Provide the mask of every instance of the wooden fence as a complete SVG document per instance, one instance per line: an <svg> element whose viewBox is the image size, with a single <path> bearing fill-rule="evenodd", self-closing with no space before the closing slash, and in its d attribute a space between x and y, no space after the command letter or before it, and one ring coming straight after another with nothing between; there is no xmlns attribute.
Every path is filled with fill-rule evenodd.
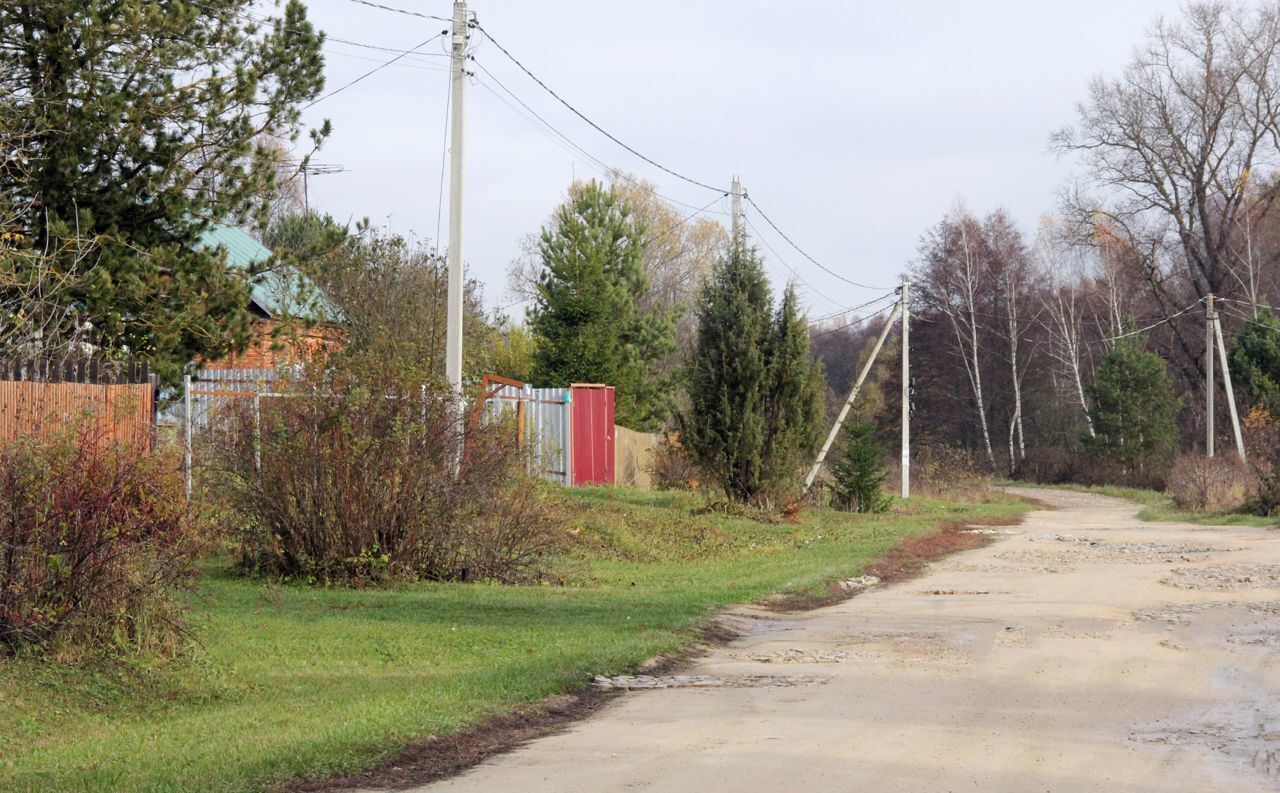
<svg viewBox="0 0 1280 793"><path fill-rule="evenodd" d="M0 360L0 446L20 438L46 436L81 418L94 422L94 431L107 443L126 443L150 450L154 443L155 411L155 381L145 362L106 362L94 359L55 362L25 359L21 360Z"/></svg>

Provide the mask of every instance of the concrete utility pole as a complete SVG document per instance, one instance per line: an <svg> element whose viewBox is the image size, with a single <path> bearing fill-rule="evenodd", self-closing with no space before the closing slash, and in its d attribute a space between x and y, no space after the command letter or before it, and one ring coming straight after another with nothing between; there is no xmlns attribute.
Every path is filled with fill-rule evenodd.
<svg viewBox="0 0 1280 793"><path fill-rule="evenodd" d="M1216 337L1221 366L1223 371L1223 379L1236 446L1241 462L1246 462L1246 453L1241 428L1234 397L1233 386L1228 365L1228 360L1219 317L1215 312L1213 320L1213 326Z"/></svg>
<svg viewBox="0 0 1280 793"><path fill-rule="evenodd" d="M452 76L450 150L450 193L447 304L446 349L446 378L452 389L460 396L462 391L463 330L464 268L463 259L463 190L465 91L467 82L466 61L466 49L468 38L468 15L465 0L455 0L453 7L451 62Z"/></svg>
<svg viewBox="0 0 1280 793"><path fill-rule="evenodd" d="M742 188L739 178L735 175L732 180L731 187L731 231L735 241L742 233L743 228L742 217Z"/></svg>
<svg viewBox="0 0 1280 793"><path fill-rule="evenodd" d="M824 461L848 414L864 381L869 373L887 337L903 307L903 303L899 301L894 306L867 360L859 374L814 464L806 478L804 488L806 492L810 489L818 474Z"/></svg>
<svg viewBox="0 0 1280 793"><path fill-rule="evenodd" d="M1206 442L1206 455L1211 458L1215 456L1215 398L1214 375L1214 327L1215 321L1214 296L1210 294L1206 297L1205 370Z"/></svg>
<svg viewBox="0 0 1280 793"><path fill-rule="evenodd" d="M910 497L910 434L911 400L909 350L910 286L907 276L902 277L900 302L901 306L901 455L900 463L901 475L901 498L905 500Z"/></svg>

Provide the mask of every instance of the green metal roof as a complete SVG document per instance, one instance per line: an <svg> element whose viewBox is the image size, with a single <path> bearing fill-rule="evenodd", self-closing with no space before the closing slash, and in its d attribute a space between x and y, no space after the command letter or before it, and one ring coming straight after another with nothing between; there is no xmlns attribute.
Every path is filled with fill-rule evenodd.
<svg viewBox="0 0 1280 793"><path fill-rule="evenodd" d="M336 321L340 313L306 276L293 267L281 266L260 274L252 280L251 302L271 319L288 314L324 321ZM199 246L211 249L220 247L226 250L228 265L245 270L268 261L272 256L272 252L242 229L216 223L201 235Z"/></svg>

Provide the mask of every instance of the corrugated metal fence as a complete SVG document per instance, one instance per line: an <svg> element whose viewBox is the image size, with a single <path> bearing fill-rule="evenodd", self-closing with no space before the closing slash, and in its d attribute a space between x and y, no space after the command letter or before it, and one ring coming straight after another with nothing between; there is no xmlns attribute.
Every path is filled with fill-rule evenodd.
<svg viewBox="0 0 1280 793"><path fill-rule="evenodd" d="M544 478L569 486L573 485L571 419L572 391L568 388L541 388L504 386L493 395L486 404L486 413L494 418L514 415L523 446L527 451L531 470Z"/></svg>
<svg viewBox="0 0 1280 793"><path fill-rule="evenodd" d="M93 430L106 443L127 443L149 451L153 447L155 419L155 382L145 363L84 360L56 362L29 360L0 360L0 445L20 438L47 436L74 421L84 419L94 423Z"/></svg>

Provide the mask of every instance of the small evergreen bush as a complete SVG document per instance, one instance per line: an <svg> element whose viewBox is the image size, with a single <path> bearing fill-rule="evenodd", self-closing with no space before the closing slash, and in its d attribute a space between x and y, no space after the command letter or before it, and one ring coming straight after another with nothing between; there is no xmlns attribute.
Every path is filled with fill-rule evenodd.
<svg viewBox="0 0 1280 793"><path fill-rule="evenodd" d="M879 463L883 450L874 437L875 427L868 421L856 420L844 425L844 442L839 459L831 468L833 483L832 505L843 510L862 513L875 513L884 512L892 502L892 498L882 491L882 484L888 475Z"/></svg>

